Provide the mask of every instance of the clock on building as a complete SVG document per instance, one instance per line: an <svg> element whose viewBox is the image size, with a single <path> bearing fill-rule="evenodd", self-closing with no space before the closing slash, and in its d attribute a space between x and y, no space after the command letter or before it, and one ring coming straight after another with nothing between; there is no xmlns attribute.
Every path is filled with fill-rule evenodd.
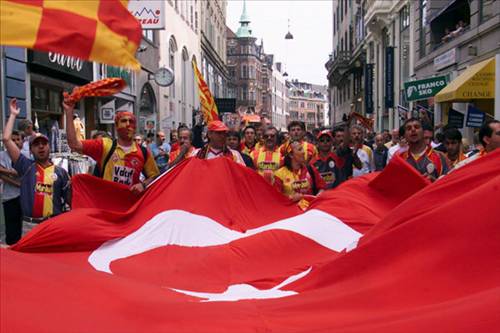
<svg viewBox="0 0 500 333"><path fill-rule="evenodd" d="M154 75L154 81L160 86L166 87L171 85L174 81L174 74L172 70L166 67L163 67L158 69Z"/></svg>

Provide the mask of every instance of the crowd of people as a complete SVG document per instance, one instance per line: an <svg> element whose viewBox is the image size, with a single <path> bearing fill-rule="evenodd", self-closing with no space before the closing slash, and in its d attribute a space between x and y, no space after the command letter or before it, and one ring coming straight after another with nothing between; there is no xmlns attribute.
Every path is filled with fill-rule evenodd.
<svg viewBox="0 0 500 333"><path fill-rule="evenodd" d="M435 135L433 126L417 118L408 118L400 128L375 134L351 120L344 126L331 129L319 128L307 133L304 123L297 121L290 122L286 131L281 132L270 124L247 125L240 131L231 130L222 122L218 120L208 123L206 138L201 137L202 131L182 126L171 132L169 143L164 132L160 131L145 140L137 133L136 119L133 113L126 111L117 111L115 118L116 137L111 137L104 132L97 132L92 139L84 140L79 133L73 120L74 105L66 99L63 104L66 122L67 142L72 151L89 156L96 162L94 176L129 187L131 192L139 195L158 176L188 158L210 159L224 157L255 171L268 183L304 209L308 206L311 199L323 191L332 189L349 179L382 170L394 156L398 155L430 181L434 181L471 160L478 158L500 147L500 122L496 120L487 121L479 131L477 145L465 145L459 129L444 127ZM45 135L34 132L32 124L22 121L19 125L19 131L14 130L15 121L20 112L15 99L10 101L10 114L3 133L4 151L0 153L0 178L3 183L2 199L6 223L6 243L10 245L16 243L23 233L40 223L71 208L71 184L68 172L51 162L49 140Z"/></svg>

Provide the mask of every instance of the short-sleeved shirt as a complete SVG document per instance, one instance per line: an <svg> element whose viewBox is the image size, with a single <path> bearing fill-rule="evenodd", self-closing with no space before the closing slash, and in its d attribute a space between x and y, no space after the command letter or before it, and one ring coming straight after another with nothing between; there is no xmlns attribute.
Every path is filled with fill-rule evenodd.
<svg viewBox="0 0 500 333"><path fill-rule="evenodd" d="M103 179L119 183L130 186L139 183L141 172L145 175L147 179L155 177L160 173L152 154L148 148L145 161L142 150L135 141L130 147L130 150L126 151L124 147L117 145L115 150L105 166L105 170L102 169L102 165L113 144L113 140L106 138L91 140L82 140L83 149L83 153L93 158L98 164L102 171Z"/></svg>
<svg viewBox="0 0 500 333"><path fill-rule="evenodd" d="M276 147L274 151L269 151L265 147L254 151L252 155L253 161L257 172L267 181L271 184L275 183L274 182L274 172L280 168L283 164L283 158L279 147Z"/></svg>
<svg viewBox="0 0 500 333"><path fill-rule="evenodd" d="M3 192L1 198L2 198L2 202L8 201L16 198L20 196L20 188L9 183L5 182L4 181L3 188ZM11 159L7 151L3 151L1 152L0 153L0 166L1 166L6 169L11 170L13 169ZM20 178L16 178L17 181Z"/></svg>
<svg viewBox="0 0 500 333"><path fill-rule="evenodd" d="M240 145L240 149L241 153L248 154L246 155L252 156L253 153L256 149L257 144L254 144L254 145L250 147L245 144L245 142L241 142Z"/></svg>
<svg viewBox="0 0 500 333"><path fill-rule="evenodd" d="M235 162L241 165L246 166L246 165L241 155L238 151L231 149L227 148L225 155L223 150L216 150L209 147L205 147L203 148L196 149L192 152L191 157L197 157L208 160L221 157L224 157L232 159ZM203 156L198 156L201 152L205 152Z"/></svg>
<svg viewBox="0 0 500 333"><path fill-rule="evenodd" d="M387 163L388 157L388 149L386 146L382 146L382 149L375 148L373 151L374 163L375 167L375 171L380 171L384 169Z"/></svg>
<svg viewBox="0 0 500 333"><path fill-rule="evenodd" d="M289 169L285 165L275 172L275 176L274 187L286 196L290 196L293 194L300 194L313 195L313 176L309 172L306 166L302 167L299 171L295 172ZM310 169L314 172L314 178L317 191L324 189L326 185L319 173L313 168Z"/></svg>
<svg viewBox="0 0 500 333"><path fill-rule="evenodd" d="M304 140L300 142L303 148L304 152L305 159L308 163L314 158L318 155L318 151L315 145L312 144ZM285 143L280 146L280 149L283 156L286 154L285 149L287 148L288 144L289 143Z"/></svg>
<svg viewBox="0 0 500 333"><path fill-rule="evenodd" d="M149 147L155 159L158 168L162 169L167 167L169 160L170 162L169 155L171 151L171 146L167 143L166 142L158 146L158 144L156 143L150 143ZM160 155L161 151L163 151L167 154L163 155Z"/></svg>
<svg viewBox="0 0 500 333"><path fill-rule="evenodd" d="M69 203L70 183L70 179L68 174L64 169L53 164L45 168L39 164L21 154L17 162L13 165L15 170L21 175L21 207L24 215L37 218L54 216L63 212L64 204Z"/></svg>
<svg viewBox="0 0 500 333"><path fill-rule="evenodd" d="M311 159L310 165L317 170L319 174L325 183L325 188L330 189L335 187L339 185L341 181L341 173L340 168L343 164L338 156L333 153L329 153L325 158L320 155L312 160Z"/></svg>
<svg viewBox="0 0 500 333"><path fill-rule="evenodd" d="M441 176L445 174L449 171L449 167L446 158L443 154L437 152L429 145L424 152L420 156L415 156L408 150L404 152L400 153L400 156L416 169L420 174L425 175L429 175L437 179Z"/></svg>
<svg viewBox="0 0 500 333"><path fill-rule="evenodd" d="M362 168L358 169L354 167L353 172L353 177L357 177L371 172L374 171L375 167L374 168L373 152L371 148L366 145L362 145L357 151L357 155L360 160L362 164Z"/></svg>

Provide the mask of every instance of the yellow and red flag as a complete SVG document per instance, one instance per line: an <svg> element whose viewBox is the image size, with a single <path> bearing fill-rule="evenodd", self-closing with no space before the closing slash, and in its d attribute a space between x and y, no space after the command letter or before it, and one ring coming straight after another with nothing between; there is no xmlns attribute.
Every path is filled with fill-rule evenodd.
<svg viewBox="0 0 500 333"><path fill-rule="evenodd" d="M127 10L128 0L1 0L0 7L0 44L61 53L67 55L111 65L140 69L140 64L135 57L135 53L139 45L142 35L141 25Z"/></svg>
<svg viewBox="0 0 500 333"><path fill-rule="evenodd" d="M218 110L213 97L210 91L208 86L204 80L200 72L194 59L193 58L192 64L196 80L198 87L199 97L200 99L201 109L205 122L208 123L215 120L219 120Z"/></svg>

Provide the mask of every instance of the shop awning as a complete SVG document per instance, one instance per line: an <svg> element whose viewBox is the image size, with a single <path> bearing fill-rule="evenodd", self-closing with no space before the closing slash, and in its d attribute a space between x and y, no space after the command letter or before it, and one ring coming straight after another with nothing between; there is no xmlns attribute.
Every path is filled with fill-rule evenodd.
<svg viewBox="0 0 500 333"><path fill-rule="evenodd" d="M494 99L495 81L495 58L492 58L473 65L468 68L460 75L451 82L435 96L435 102L462 102L479 99Z"/></svg>

